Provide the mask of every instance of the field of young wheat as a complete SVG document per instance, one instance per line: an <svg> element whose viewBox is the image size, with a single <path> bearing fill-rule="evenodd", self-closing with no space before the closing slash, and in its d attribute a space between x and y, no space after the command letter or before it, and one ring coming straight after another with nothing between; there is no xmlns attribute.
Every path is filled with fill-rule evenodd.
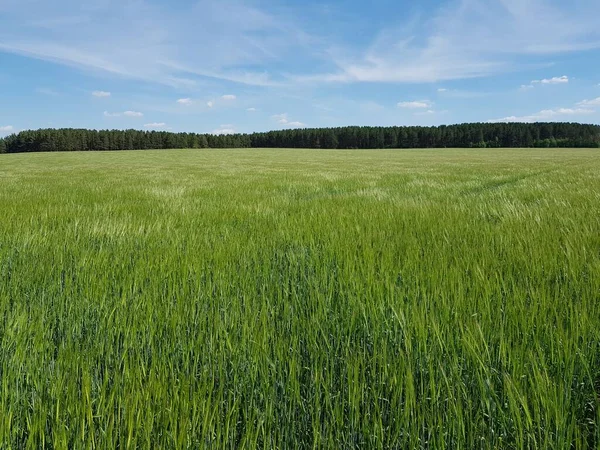
<svg viewBox="0 0 600 450"><path fill-rule="evenodd" d="M0 449L109 449L294 448L354 449L597 448L600 444L600 153L596 150L443 150L407 151L241 150L194 150L0 155Z"/></svg>

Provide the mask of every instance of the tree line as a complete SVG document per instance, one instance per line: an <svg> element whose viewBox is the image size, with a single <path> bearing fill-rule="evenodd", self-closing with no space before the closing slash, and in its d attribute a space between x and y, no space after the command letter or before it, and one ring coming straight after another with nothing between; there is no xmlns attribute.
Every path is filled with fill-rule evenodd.
<svg viewBox="0 0 600 450"><path fill-rule="evenodd" d="M431 127L404 126L400 127L351 127L285 130L247 134L220 135L155 131L123 130L47 129L23 131L0 139L0 153L72 151L89 151L188 148L287 148L362 149L405 148L454 148L589 147L600 148L600 126L571 123L476 123Z"/></svg>

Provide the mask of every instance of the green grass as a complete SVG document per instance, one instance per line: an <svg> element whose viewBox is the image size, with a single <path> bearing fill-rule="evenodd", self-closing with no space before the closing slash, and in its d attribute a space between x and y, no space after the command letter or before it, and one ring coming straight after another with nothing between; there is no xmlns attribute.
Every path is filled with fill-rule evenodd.
<svg viewBox="0 0 600 450"><path fill-rule="evenodd" d="M407 151L198 150L0 155L0 448L6 449L335 448L352 449L599 448L600 436L600 153L596 150L447 150Z"/></svg>

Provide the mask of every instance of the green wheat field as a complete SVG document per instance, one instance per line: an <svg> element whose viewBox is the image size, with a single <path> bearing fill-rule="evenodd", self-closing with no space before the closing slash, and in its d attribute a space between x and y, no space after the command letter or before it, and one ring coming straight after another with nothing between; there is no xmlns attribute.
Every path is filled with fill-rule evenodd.
<svg viewBox="0 0 600 450"><path fill-rule="evenodd" d="M594 449L600 447L600 152L596 150L442 150L399 151L249 150L191 150L0 155L0 449L446 449Z"/></svg>

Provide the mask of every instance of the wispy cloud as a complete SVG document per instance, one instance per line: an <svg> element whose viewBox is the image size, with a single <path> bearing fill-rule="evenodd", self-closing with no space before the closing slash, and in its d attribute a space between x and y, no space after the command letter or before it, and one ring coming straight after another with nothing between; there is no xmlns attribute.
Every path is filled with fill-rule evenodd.
<svg viewBox="0 0 600 450"><path fill-rule="evenodd" d="M281 114L273 115L272 118L278 122L280 124L285 124L289 122L287 113L285 113Z"/></svg>
<svg viewBox="0 0 600 450"><path fill-rule="evenodd" d="M221 125L219 128L212 131L211 134L218 135L229 135L236 134L236 131L234 125L230 124L224 124L226 125Z"/></svg>
<svg viewBox="0 0 600 450"><path fill-rule="evenodd" d="M600 97L590 100L584 100L577 103L572 107L565 107L550 109L545 109L531 115L519 116L510 116L498 119L495 119L488 121L490 123L503 122L533 122L556 121L564 120L565 118L584 117L597 113L596 107L600 107Z"/></svg>
<svg viewBox="0 0 600 450"><path fill-rule="evenodd" d="M144 124L145 129L146 128L153 129L159 129L164 128L168 125L166 123L162 122L154 122L152 123L148 123Z"/></svg>
<svg viewBox="0 0 600 450"><path fill-rule="evenodd" d="M284 114L273 115L272 117L278 124L283 126L287 128L302 128L307 126L303 123L299 121L291 121L289 118L287 113L282 113Z"/></svg>
<svg viewBox="0 0 600 450"><path fill-rule="evenodd" d="M600 48L600 29L597 24L598 3L591 0L574 0L570 2L559 2L539 0L459 0L448 3L429 15L430 19L412 19L396 27L383 29L372 43L365 51L357 52L355 48L342 48L331 53L338 70L318 75L308 75L300 80L311 82L351 82L426 83L486 76L513 71L524 65L522 55L532 55L541 56Z"/></svg>
<svg viewBox="0 0 600 450"><path fill-rule="evenodd" d="M221 80L250 85L268 86L276 82L265 68L267 62L278 60L291 53L291 49L304 47L305 33L283 15L247 4L242 0L200 0L171 8L169 3L143 1L101 0L83 4L76 0L63 0L50 4L44 0L29 0L25 2L9 2L9 7L3 8L0 31L0 50L54 62L86 70L91 70L178 87L193 88L205 82ZM26 18L32 9L44 20L34 21Z"/></svg>
<svg viewBox="0 0 600 450"><path fill-rule="evenodd" d="M106 117L125 117L136 118L143 117L144 114L140 112L134 111L128 111L111 113L105 110L104 115Z"/></svg>
<svg viewBox="0 0 600 450"><path fill-rule="evenodd" d="M38 80L22 79L22 92L31 92L37 86L57 89L67 101L57 103L57 126L98 121L117 126L163 120L178 130L203 122L207 132L242 115L257 129L276 127L329 126L351 124L439 124L443 107L451 109L447 120L453 122L515 115L515 118L566 117L577 120L584 110L599 109L595 104L549 103L543 92L580 99L597 97L589 92L600 80L590 81L600 49L600 27L596 26L600 7L598 0L457 0L412 3L409 9L400 1L365 9L342 2L330 2L328 15L295 2L240 0L194 0L176 3L150 0L0 0L0 59L7 52L67 66L44 72L53 65L36 63ZM39 90L23 99L23 106L4 118L6 123L38 125L47 124L47 102L38 94L53 95ZM0 77L11 82L19 73L19 58L9 57ZM361 87L330 86L326 83L364 83ZM429 86L391 86L399 83L425 84ZM89 101L100 107L95 111L84 106ZM290 113L274 118L270 115L284 110ZM490 80L468 80L488 76ZM504 110L506 104L518 109Z"/></svg>
<svg viewBox="0 0 600 450"><path fill-rule="evenodd" d="M566 117L581 116L589 115L595 113L595 110L587 108L557 108L555 109L547 109L531 115L523 116L511 116L498 119L494 119L487 122L492 123L496 123L525 122L529 123L534 122L555 121L563 119Z"/></svg>
<svg viewBox="0 0 600 450"><path fill-rule="evenodd" d="M411 101L401 102L396 105L400 108L411 109L425 109L430 108L432 107L432 103L430 101L426 100L421 100L419 101Z"/></svg>
<svg viewBox="0 0 600 450"><path fill-rule="evenodd" d="M534 88L534 86L533 84L529 84L527 85L521 85L519 89L521 91L526 91L530 90Z"/></svg>
<svg viewBox="0 0 600 450"><path fill-rule="evenodd" d="M547 55L600 48L600 32L596 18L600 9L596 0L574 0L567 2L544 0L458 0L443 3L436 9L401 23L399 11L391 11L386 23L369 43L332 32L318 30L316 38L306 30L312 27L289 8L260 7L242 0L198 0L170 8L168 2L153 2L141 0L96 0L91 3L74 0L51 2L44 0L28 0L23 2L9 1L0 20L0 50L54 62L73 67L190 89L219 80L255 86L280 86L300 82L360 82L423 83L479 77L510 71L523 66L523 55ZM304 67L330 67L322 72ZM30 19L30 10L35 10L37 19Z"/></svg>
<svg viewBox="0 0 600 450"><path fill-rule="evenodd" d="M0 133L10 133L14 131L14 127L10 125L6 125L8 126L0 126Z"/></svg>
<svg viewBox="0 0 600 450"><path fill-rule="evenodd" d="M235 104L235 100L237 100L237 96L232 94L226 94L228 95L223 95L217 98L218 99L213 99L206 101L206 106L209 108L215 108L215 107L228 104L229 105ZM187 104L186 99L181 99L184 100L183 104Z"/></svg>
<svg viewBox="0 0 600 450"><path fill-rule="evenodd" d="M537 80L533 80L531 83L532 85L535 84L552 85L555 84L568 84L569 82L569 77L567 76L562 76L558 77L554 77L547 79Z"/></svg>
<svg viewBox="0 0 600 450"><path fill-rule="evenodd" d="M577 106L585 108L590 107L600 107L600 97L590 100L584 100L578 103Z"/></svg>

